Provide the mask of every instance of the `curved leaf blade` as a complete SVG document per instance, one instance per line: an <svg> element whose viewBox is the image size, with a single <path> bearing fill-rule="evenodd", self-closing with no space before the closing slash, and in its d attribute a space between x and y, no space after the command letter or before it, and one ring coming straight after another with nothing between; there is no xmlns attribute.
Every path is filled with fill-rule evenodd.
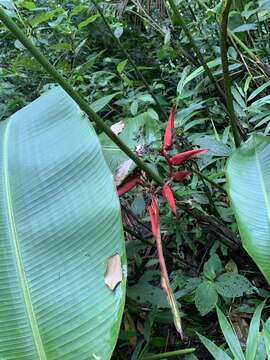
<svg viewBox="0 0 270 360"><path fill-rule="evenodd" d="M112 177L103 157L98 139L91 125L70 97L60 88L56 87L0 124L0 167L1 171L0 180L0 328L0 357L35 360L110 359L118 334L124 304L125 286L124 278L113 292L105 283L104 277L109 259L116 254L120 255L122 270L126 266L123 235L119 203Z"/></svg>
<svg viewBox="0 0 270 360"><path fill-rule="evenodd" d="M216 345L215 344L215 343L209 340L209 339L198 333L197 334L200 339L200 340L207 349L212 356L217 360L232 360L226 353L226 352Z"/></svg>
<svg viewBox="0 0 270 360"><path fill-rule="evenodd" d="M255 311L250 324L248 336L247 341L246 352L245 354L246 360L254 360L256 356L259 342L259 338L260 334L259 332L260 328L261 314L263 309L265 305L265 301L263 301L260 305L259 304L255 310Z"/></svg>
<svg viewBox="0 0 270 360"><path fill-rule="evenodd" d="M270 248L270 138L262 135L253 135L248 142L234 151L228 163L227 169L228 191L233 209L236 217L243 245L246 250L253 259L269 283L270 283L270 264L269 260Z"/></svg>
<svg viewBox="0 0 270 360"><path fill-rule="evenodd" d="M233 328L230 324L226 317L221 310L218 307L216 308L220 327L228 345L235 359L240 360L245 360L245 358L239 341Z"/></svg>

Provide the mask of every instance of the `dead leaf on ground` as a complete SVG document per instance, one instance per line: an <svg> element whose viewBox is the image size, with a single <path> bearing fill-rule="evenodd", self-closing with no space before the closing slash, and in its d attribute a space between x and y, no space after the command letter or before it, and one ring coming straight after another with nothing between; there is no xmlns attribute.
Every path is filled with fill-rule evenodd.
<svg viewBox="0 0 270 360"><path fill-rule="evenodd" d="M122 280L123 278L121 263L121 259L119 255L117 254L116 254L108 258L106 271L104 275L104 280L106 285L113 291Z"/></svg>

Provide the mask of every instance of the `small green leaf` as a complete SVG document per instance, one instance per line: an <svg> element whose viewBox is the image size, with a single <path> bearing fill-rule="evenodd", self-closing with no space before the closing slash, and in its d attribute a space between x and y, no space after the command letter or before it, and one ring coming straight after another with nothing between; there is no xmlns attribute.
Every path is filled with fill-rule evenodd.
<svg viewBox="0 0 270 360"><path fill-rule="evenodd" d="M225 297L231 298L240 297L245 293L251 293L252 291L252 284L243 276L239 274L233 273L225 273L218 277L218 278L215 284L216 285L216 289L219 294Z"/></svg>
<svg viewBox="0 0 270 360"><path fill-rule="evenodd" d="M114 30L114 34L117 39L118 39L122 36L123 32L123 27L118 27Z"/></svg>
<svg viewBox="0 0 270 360"><path fill-rule="evenodd" d="M128 62L128 60L126 59L124 60L119 63L118 62L117 69L116 67L118 73L121 74L124 70Z"/></svg>
<svg viewBox="0 0 270 360"><path fill-rule="evenodd" d="M217 254L213 254L208 261L204 264L203 271L204 276L208 278L209 279L214 280L218 274L222 271L222 264L218 255Z"/></svg>
<svg viewBox="0 0 270 360"><path fill-rule="evenodd" d="M80 23L79 22L78 28L79 30L85 27L91 23L93 23L100 15L98 14L94 14L96 15L93 15L89 17Z"/></svg>
<svg viewBox="0 0 270 360"><path fill-rule="evenodd" d="M179 81L177 87L177 91L176 89L177 93L179 99L180 98L185 85L185 81L189 72L191 68L189 64L188 66L186 66L183 70L181 74L181 77Z"/></svg>
<svg viewBox="0 0 270 360"><path fill-rule="evenodd" d="M82 5L78 5L76 6L72 9L72 10L70 14L70 17L75 16L84 10L88 9L87 8L86 6Z"/></svg>
<svg viewBox="0 0 270 360"><path fill-rule="evenodd" d="M23 4L22 2L21 6L28 10L31 10L36 9L36 6L34 2L30 1L23 1Z"/></svg>
<svg viewBox="0 0 270 360"><path fill-rule="evenodd" d="M259 87L254 91L251 94L248 98L247 101L251 101L254 98L264 90L268 87L270 86L270 81L269 81L265 83Z"/></svg>
<svg viewBox="0 0 270 360"><path fill-rule="evenodd" d="M95 101L91 104L91 107L93 111L98 112L102 110L103 108L109 104L111 100L119 94L119 92L109 95L107 95Z"/></svg>
<svg viewBox="0 0 270 360"><path fill-rule="evenodd" d="M137 114L138 110L138 102L139 101L135 100L131 103L131 107L130 110L132 115L135 116Z"/></svg>
<svg viewBox="0 0 270 360"><path fill-rule="evenodd" d="M214 308L217 303L218 299L218 295L216 291L214 283L209 281L203 281L197 288L195 292L195 304L201 315L203 316L207 314Z"/></svg>
<svg viewBox="0 0 270 360"><path fill-rule="evenodd" d="M144 101L142 102L147 102L154 103L154 101L153 97L149 94L146 94L139 96L139 100Z"/></svg>
<svg viewBox="0 0 270 360"><path fill-rule="evenodd" d="M57 9L52 11L46 12L42 12L40 13L30 21L30 24L33 26L37 26L44 22L51 20L53 18L58 15L58 14L63 12L63 10L59 8Z"/></svg>
<svg viewBox="0 0 270 360"><path fill-rule="evenodd" d="M226 317L218 307L217 308L217 313L220 326L222 330L223 334L232 353L236 360L245 360L245 358L239 341L236 335L234 330L228 321Z"/></svg>
<svg viewBox="0 0 270 360"><path fill-rule="evenodd" d="M147 111L147 112L151 118L158 121L159 119L159 117L155 110L154 110L151 108L150 107Z"/></svg>
<svg viewBox="0 0 270 360"><path fill-rule="evenodd" d="M256 30L257 27L255 23L248 23L250 24L246 23L248 24L244 24L237 27L233 29L232 33L237 33L244 32L252 30Z"/></svg>

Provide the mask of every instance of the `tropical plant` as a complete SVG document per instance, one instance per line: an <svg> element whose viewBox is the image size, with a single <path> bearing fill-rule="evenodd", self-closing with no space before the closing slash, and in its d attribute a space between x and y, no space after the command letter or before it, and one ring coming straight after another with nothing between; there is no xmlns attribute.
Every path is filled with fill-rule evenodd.
<svg viewBox="0 0 270 360"><path fill-rule="evenodd" d="M119 245L123 252L120 260L118 251L108 254L94 252L94 257L79 261L77 249L89 246L80 229L91 230L93 225L76 220L87 210L87 202L75 210L71 201L69 217L63 222L59 208L68 192L67 198L85 185L101 194L104 207L115 204L107 200L107 191L116 196L111 176L106 166L109 186L99 190L99 178L91 177L95 185L86 181L67 191L72 184L68 174L91 173L78 149L84 144L91 159L92 139L101 144L104 157L113 175L121 200L129 273L126 305L117 347L113 356L114 360L135 360L173 358L184 354L186 360L196 360L195 347L200 358L209 358L208 354L196 336L196 332L206 334L218 344L220 357L265 358L269 341L268 320L261 332L258 310L250 325L253 335L247 335L250 314L254 312L254 304L269 296L269 289L263 277L269 282L269 204L268 163L269 141L266 136L270 129L269 122L269 0L230 0L132 1L111 2L79 0L49 1L0 0L0 121L3 150L3 208L12 209L9 198L22 209L24 203L26 212L19 211L20 238L29 230L21 242L15 242L14 225L3 241L13 239L13 253L2 252L19 271L20 277L2 276L6 285L0 287L0 305L8 309L0 322L0 346L4 358L20 358L11 343L19 346L20 351L28 351L30 344L9 334L15 328L13 323L7 328L2 325L16 315L2 298L7 288L24 296L24 315L29 318L28 329L38 330L32 338L40 352L40 358L54 359L69 358L81 358L83 341L87 341L91 353L91 330L94 340L101 324L96 317L72 338L75 327L69 330L69 312L65 311L57 327L44 328L56 318L60 299L69 299L64 290L59 294L54 291L53 274L61 251L48 235L49 247L39 245L44 236L62 224L74 227L79 238L75 250L61 245L66 266L71 261L79 272L86 264L101 261L103 265L100 281L91 282L91 291L97 288L94 303L77 295L81 323L87 316L83 311L87 305L95 310L106 300L97 290L102 288L113 298L120 294L119 307L115 306L116 317L106 322L107 329L113 329L110 345L99 350L105 354L93 353L92 357L110 358L116 340L122 312L126 269L119 209L114 218L119 222L117 246L113 243L103 249L115 250ZM61 158L66 168L64 185L60 189L61 199L58 204L40 191L62 181L56 176L62 171ZM49 181L37 175L26 179L31 164L35 164L32 174L58 155L59 162L47 170ZM38 284L37 265L43 277L43 268L32 252L44 254L48 279L43 288ZM216 317L213 310L217 305L229 313L239 341L219 308L217 312L224 333L216 331ZM36 127L29 129L24 109L11 115L26 104L30 118L48 109L48 115L39 116ZM77 104L94 124L98 137L86 133L89 127ZM91 271L83 273L78 286L82 286L96 274L90 265ZM54 151L50 158L50 148L44 153L43 137L46 132ZM36 223L34 217L52 210L54 215ZM180 302L183 332L181 340L173 326L173 319L180 332ZM105 225L93 228L100 235L96 245L102 242ZM57 101L56 122L46 127ZM93 206L89 214L94 213L97 223L103 212ZM166 126L165 120L172 104L176 105ZM70 127L68 120L70 111L77 112ZM13 217L4 215L3 229ZM56 331L65 331L56 345ZM202 149L208 149L204 156L193 158ZM59 89L47 90L59 83L65 91ZM64 249L70 249L74 255L67 258ZM2 269L11 269L4 258ZM204 338L214 352L218 348ZM160 274L167 299L160 287ZM247 337L246 355L242 349ZM12 125L19 116L18 128ZM29 220L28 212L37 210ZM70 155L67 160L63 152L68 150ZM59 130L63 123L67 124L63 132ZM62 110L62 100L69 105ZM14 160L20 165L15 172ZM224 335L231 352L224 344ZM42 98L30 103L44 92ZM82 125L85 132L77 133ZM73 283L71 294L77 289ZM255 265L244 250L254 259Z"/></svg>

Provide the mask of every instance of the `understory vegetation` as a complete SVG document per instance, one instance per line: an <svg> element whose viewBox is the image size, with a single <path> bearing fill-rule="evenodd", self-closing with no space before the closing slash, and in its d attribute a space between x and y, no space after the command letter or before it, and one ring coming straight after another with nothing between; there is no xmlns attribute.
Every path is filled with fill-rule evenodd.
<svg viewBox="0 0 270 360"><path fill-rule="evenodd" d="M270 313L269 309L270 257L270 115L270 0L264 0L121 0L117 1L75 0L18 1L0 0L0 6L65 79L74 90L81 94L93 111L99 115L98 119L89 117L98 136L106 162L113 174L120 201L127 261L127 279L125 305L119 334L114 328L115 345L112 360L186 359L236 359L257 360L270 359ZM0 103L0 124L26 105L55 88L59 82L8 28L0 15ZM133 161L99 125L100 118L127 146L139 160ZM41 359L65 359L56 354ZM16 359L8 354L3 351L3 359ZM70 135L70 149L77 146ZM71 356L66 359L87 359ZM0 284L0 313L1 309L1 288ZM108 358L90 357L97 360Z"/></svg>

